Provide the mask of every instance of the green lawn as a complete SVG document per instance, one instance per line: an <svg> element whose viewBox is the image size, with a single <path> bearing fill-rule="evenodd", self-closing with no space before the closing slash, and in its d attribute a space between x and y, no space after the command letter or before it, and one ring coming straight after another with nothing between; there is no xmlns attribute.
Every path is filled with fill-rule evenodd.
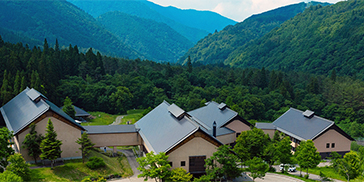
<svg viewBox="0 0 364 182"><path fill-rule="evenodd" d="M90 119L89 121L85 123L81 123L82 126L97 125L109 125L113 123L118 115L106 114L108 113L100 112L89 112L91 115L95 117L94 119Z"/></svg>
<svg viewBox="0 0 364 182"><path fill-rule="evenodd" d="M131 176L133 173L127 160L125 156L121 157L115 157L111 158L104 155L98 152L92 151L90 156L95 156L102 157L107 165L101 169L93 170L87 168L85 164L83 164L81 159L65 161L65 164L61 166L56 166L52 171L49 167L43 168L31 169L31 181L68 181L66 182L73 181L80 181L87 176L106 176L114 174L119 174L123 177Z"/></svg>
<svg viewBox="0 0 364 182"><path fill-rule="evenodd" d="M345 177L344 177L340 175L336 172L334 170L332 167L328 167L326 166L324 167L318 167L311 169L308 170L309 173L313 174L320 175L320 171L321 172L326 176L329 178L336 179L344 181L346 181ZM303 175L305 175L307 170L305 169L303 169L302 172ZM299 170L299 168L296 169Z"/></svg>
<svg viewBox="0 0 364 182"><path fill-rule="evenodd" d="M121 116L119 115L115 115L109 114L102 112L89 112L89 113L96 118L92 119L88 120L89 121L85 123L81 123L82 126L103 125L108 125L112 124L115 120L117 116ZM127 115L125 115L121 121L121 124L127 124L127 121L130 121L132 125L133 124L141 118L142 116L143 109L135 109L127 111Z"/></svg>
<svg viewBox="0 0 364 182"><path fill-rule="evenodd" d="M306 179L303 177L301 177L287 173L275 172L277 174L289 176L295 178L302 180L306 182L315 182L315 180L310 179Z"/></svg>
<svg viewBox="0 0 364 182"><path fill-rule="evenodd" d="M137 121L142 118L142 114L144 110L142 109L134 109L136 110L131 110L127 111L127 115L124 116L122 120L121 124L127 124L127 121L130 121L132 125L133 124Z"/></svg>

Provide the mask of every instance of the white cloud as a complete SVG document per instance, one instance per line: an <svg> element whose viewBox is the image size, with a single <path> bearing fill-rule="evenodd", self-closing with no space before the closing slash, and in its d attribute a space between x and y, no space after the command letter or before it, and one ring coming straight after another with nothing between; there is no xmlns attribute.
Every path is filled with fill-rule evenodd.
<svg viewBox="0 0 364 182"><path fill-rule="evenodd" d="M239 22L254 14L256 14L271 10L286 5L298 3L303 1L307 2L309 0L148 0L163 6L172 6L184 9L211 10L218 13L224 16L232 19ZM338 2L340 0L318 0L318 1L334 3Z"/></svg>

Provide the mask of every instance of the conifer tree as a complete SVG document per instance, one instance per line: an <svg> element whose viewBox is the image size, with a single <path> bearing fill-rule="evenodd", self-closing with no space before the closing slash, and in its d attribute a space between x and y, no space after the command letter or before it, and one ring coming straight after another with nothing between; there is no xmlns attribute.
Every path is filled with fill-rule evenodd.
<svg viewBox="0 0 364 182"><path fill-rule="evenodd" d="M73 104L70 98L67 96L64 102L64 105L62 109L65 113L74 119L75 119L75 116L76 112L73 105L71 104Z"/></svg>
<svg viewBox="0 0 364 182"><path fill-rule="evenodd" d="M9 81L8 77L7 70L5 70L4 73L2 85L0 89L0 96L2 101L2 105L6 104L9 100L11 100L12 93L11 93Z"/></svg>
<svg viewBox="0 0 364 182"><path fill-rule="evenodd" d="M19 69L16 74L15 81L14 81L13 96L16 96L19 92L20 87L21 83L21 81L20 74Z"/></svg>
<svg viewBox="0 0 364 182"><path fill-rule="evenodd" d="M62 152L60 146L61 148L62 142L59 140L57 140L57 134L54 130L54 127L52 121L49 119L47 126L46 132L45 136L40 145L40 150L41 148L42 154L39 156L43 159L46 159L51 160L51 169L53 169L53 166L56 159L60 157Z"/></svg>
<svg viewBox="0 0 364 182"><path fill-rule="evenodd" d="M88 134L85 132L84 132L81 137L82 138L80 138L75 142L81 145L81 148L78 149L80 149L82 153L82 159L84 164L84 159L91 151L94 145L88 137Z"/></svg>
<svg viewBox="0 0 364 182"><path fill-rule="evenodd" d="M19 88L19 93L23 91L26 87L26 81L25 76L22 76L21 81L20 90Z"/></svg>
<svg viewBox="0 0 364 182"><path fill-rule="evenodd" d="M26 148L28 151L28 155L33 157L35 162L36 163L37 163L37 159L41 153L42 152L40 149L40 143L42 142L43 138L44 137L40 134L38 135L36 130L35 129L36 125L35 124L31 124L30 127L30 132L26 135L24 140L23 143L23 148Z"/></svg>

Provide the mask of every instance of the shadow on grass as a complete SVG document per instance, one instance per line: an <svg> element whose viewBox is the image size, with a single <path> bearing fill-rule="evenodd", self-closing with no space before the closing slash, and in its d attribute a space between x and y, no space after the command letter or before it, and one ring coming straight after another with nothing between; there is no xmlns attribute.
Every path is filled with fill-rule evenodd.
<svg viewBox="0 0 364 182"><path fill-rule="evenodd" d="M57 167L53 169L54 174L59 177L67 179L71 181L80 181L85 177L89 175L85 173L78 170L76 166L70 165L64 165L62 166L57 166Z"/></svg>

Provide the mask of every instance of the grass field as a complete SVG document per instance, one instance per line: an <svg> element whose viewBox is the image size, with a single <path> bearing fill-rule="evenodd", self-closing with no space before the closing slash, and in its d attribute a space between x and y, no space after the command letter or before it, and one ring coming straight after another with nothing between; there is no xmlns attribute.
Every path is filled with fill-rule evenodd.
<svg viewBox="0 0 364 182"><path fill-rule="evenodd" d="M142 114L144 110L142 109L134 109L136 110L131 110L127 111L127 115L124 116L122 120L121 124L127 124L127 120L128 121L132 122L129 124L133 124L137 121L142 118Z"/></svg>
<svg viewBox="0 0 364 182"><path fill-rule="evenodd" d="M315 167L317 168L309 169L308 172L313 174L320 175L320 171L321 172L327 176L329 178L336 179L344 181L346 181L345 177L342 176L336 172L334 170L332 167ZM302 173L306 174L306 168L305 170L304 168ZM297 170L299 170L298 168Z"/></svg>
<svg viewBox="0 0 364 182"><path fill-rule="evenodd" d="M127 160L126 156L120 157L115 157L111 158L104 155L96 151L92 151L90 156L95 156L103 158L106 165L105 167L96 170L92 170L87 167L83 164L81 159L65 161L64 165L54 167L53 171L49 167L43 168L31 169L31 181L45 181L49 182L54 181L63 181L67 182L72 181L80 181L87 176L91 176L95 177L100 176L106 176L115 174L119 174L123 177L131 176L133 173Z"/></svg>
<svg viewBox="0 0 364 182"><path fill-rule="evenodd" d="M112 124L115 120L117 116L121 116L119 115L115 115L109 114L102 112L89 112L91 115L95 117L94 119L90 119L88 122L82 123L80 124L83 126L104 125L108 125ZM120 124L127 124L128 121L130 121L130 124L133 124L141 118L142 116L143 109L135 109L127 111L127 115L124 116Z"/></svg>

